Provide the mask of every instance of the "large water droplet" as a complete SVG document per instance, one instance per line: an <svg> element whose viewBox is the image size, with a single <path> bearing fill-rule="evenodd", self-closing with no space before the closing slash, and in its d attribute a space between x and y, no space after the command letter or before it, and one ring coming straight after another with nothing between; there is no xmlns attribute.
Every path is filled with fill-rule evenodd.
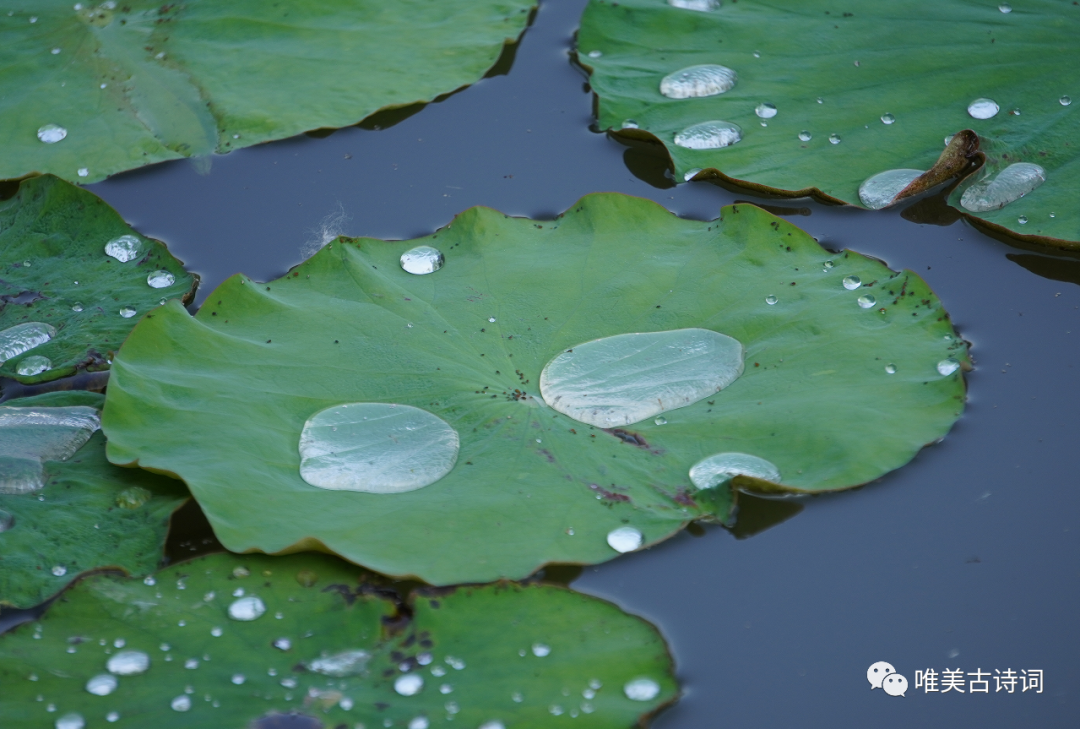
<svg viewBox="0 0 1080 729"><path fill-rule="evenodd" d="M140 239L132 235L123 235L109 241L105 246L105 253L110 256L123 263L133 260L138 256L142 246Z"/></svg>
<svg viewBox="0 0 1080 729"><path fill-rule="evenodd" d="M397 678L394 684L394 688L397 693L403 696L412 696L418 694L423 687L424 681L421 675L413 673L403 675Z"/></svg>
<svg viewBox="0 0 1080 729"><path fill-rule="evenodd" d="M1069 106L1072 102L1071 97L1067 95L1064 95L1059 98L1059 103L1063 106Z"/></svg>
<svg viewBox="0 0 1080 729"><path fill-rule="evenodd" d="M714 11L721 6L721 0L667 0L669 5L676 8L704 12L709 12Z"/></svg>
<svg viewBox="0 0 1080 729"><path fill-rule="evenodd" d="M895 116L890 113L885 113L880 118L883 124L888 125L892 125L895 121Z"/></svg>
<svg viewBox="0 0 1080 729"><path fill-rule="evenodd" d="M374 493L400 493L414 490L433 484L452 470L458 457L459 441L457 433L449 424L431 413L416 407L381 403L354 403L330 407L315 414L305 423L300 439L300 475L309 485L332 490L347 490Z"/></svg>
<svg viewBox="0 0 1080 729"><path fill-rule="evenodd" d="M110 694L118 687L118 680L113 674L100 674L91 678L87 683L85 687L89 693L100 696L105 696Z"/></svg>
<svg viewBox="0 0 1080 729"><path fill-rule="evenodd" d="M85 725L85 721L81 714L73 712L65 715L57 719L55 723L55 729L84 729Z"/></svg>
<svg viewBox="0 0 1080 729"><path fill-rule="evenodd" d="M142 651L130 650L117 653L109 658L106 665L108 671L113 674L123 676L140 674L145 672L149 668L150 662L149 656Z"/></svg>
<svg viewBox="0 0 1080 729"><path fill-rule="evenodd" d="M850 275L845 277L842 281L844 288L848 290L856 290L862 285L860 277L854 275Z"/></svg>
<svg viewBox="0 0 1080 729"><path fill-rule="evenodd" d="M778 114L776 106L770 103L759 103L755 109L755 113L759 118L768 119L775 117Z"/></svg>
<svg viewBox="0 0 1080 729"><path fill-rule="evenodd" d="M858 193L861 201L867 208L874 210L881 209L889 205L900 192L924 172L913 169L895 169L876 174L867 179L860 185Z"/></svg>
<svg viewBox="0 0 1080 729"><path fill-rule="evenodd" d="M957 371L960 367L960 363L956 359L949 357L938 362L936 367L939 374L946 376L950 375Z"/></svg>
<svg viewBox="0 0 1080 729"><path fill-rule="evenodd" d="M842 137L837 133L833 133L829 135L828 140L831 144L836 145L842 141Z"/></svg>
<svg viewBox="0 0 1080 729"><path fill-rule="evenodd" d="M323 675L335 677L342 677L361 674L365 669L367 663L370 659L370 655L367 651L357 649L353 650L347 650L332 654L324 655L305 664L309 670Z"/></svg>
<svg viewBox="0 0 1080 729"><path fill-rule="evenodd" d="M139 508L149 501L152 496L150 491L141 487L133 486L121 491L116 497L116 505L121 508L131 510Z"/></svg>
<svg viewBox="0 0 1080 729"><path fill-rule="evenodd" d="M53 124L47 124L37 129L37 136L39 140L47 144L52 144L63 140L67 135L67 130L59 125Z"/></svg>
<svg viewBox="0 0 1080 729"><path fill-rule="evenodd" d="M713 96L724 93L733 88L737 81L737 75L735 71L724 66L713 64L704 64L687 67L664 77L660 84L660 93L666 97L673 99L697 98Z"/></svg>
<svg viewBox="0 0 1080 729"><path fill-rule="evenodd" d="M733 145L741 140L741 126L725 121L708 121L693 125L676 134L674 138L675 144L688 149L699 150L718 149Z"/></svg>
<svg viewBox="0 0 1080 729"><path fill-rule="evenodd" d="M138 312L134 307L126 306L119 309L119 314L124 318L130 318L134 316Z"/></svg>
<svg viewBox="0 0 1080 729"><path fill-rule="evenodd" d="M615 529L608 533L607 542L611 548L620 553L625 553L633 551L641 547L643 543L643 535L641 531L633 527L626 526Z"/></svg>
<svg viewBox="0 0 1080 729"><path fill-rule="evenodd" d="M807 130L803 130L798 134L798 138L802 141L806 142L812 140L812 134Z"/></svg>
<svg viewBox="0 0 1080 729"><path fill-rule="evenodd" d="M56 329L49 324L38 322L25 322L0 331L0 364L5 362L49 341L56 333Z"/></svg>
<svg viewBox="0 0 1080 729"><path fill-rule="evenodd" d="M148 285L153 288L164 288L175 284L175 276L170 272L163 270L157 270L149 274L147 278Z"/></svg>
<svg viewBox="0 0 1080 729"><path fill-rule="evenodd" d="M33 376L51 369L52 365L50 358L39 355L33 355L23 359L17 366L16 373L22 376Z"/></svg>
<svg viewBox="0 0 1080 729"><path fill-rule="evenodd" d="M0 533L6 532L14 527L15 521L14 515L4 510L0 510Z"/></svg>
<svg viewBox="0 0 1080 729"><path fill-rule="evenodd" d="M445 258L441 251L431 246L423 245L412 248L400 256L400 266L407 272L418 275L430 274L442 268L445 262Z"/></svg>
<svg viewBox="0 0 1080 729"><path fill-rule="evenodd" d="M547 657L551 652L551 648L547 644L541 643L535 643L531 646L531 650L534 655L538 657Z"/></svg>
<svg viewBox="0 0 1080 729"><path fill-rule="evenodd" d="M971 102L967 107L967 111L970 116L976 119L982 120L991 118L997 114L1000 110L999 105L993 100L986 98L980 98Z"/></svg>
<svg viewBox="0 0 1080 729"><path fill-rule="evenodd" d="M1046 180L1046 172L1040 165L1029 163L1013 163L993 177L984 178L967 189L961 197L961 206L972 212L986 212L999 209L1035 190Z"/></svg>
<svg viewBox="0 0 1080 729"><path fill-rule="evenodd" d="M867 309L873 307L876 303L876 299L873 295L869 294L864 294L857 299L857 302L860 308Z"/></svg>
<svg viewBox="0 0 1080 729"><path fill-rule="evenodd" d="M660 685L655 681L648 678L639 678L630 681L624 685L624 692L628 699L639 701L649 701L655 698L660 692Z"/></svg>
<svg viewBox="0 0 1080 729"><path fill-rule="evenodd" d="M760 457L738 452L727 452L712 455L700 461L690 468L689 476L693 484L699 489L713 488L739 475L752 477L776 483L780 481L780 472L774 464Z"/></svg>
<svg viewBox="0 0 1080 729"><path fill-rule="evenodd" d="M774 295L769 295L765 297L765 302L770 306L774 305L778 302L778 298Z"/></svg>
<svg viewBox="0 0 1080 729"><path fill-rule="evenodd" d="M95 408L80 406L38 408L0 407L0 493L17 494L33 492L43 487L42 461L49 460L61 461L69 458L84 445L100 426L99 414Z"/></svg>
<svg viewBox="0 0 1080 729"><path fill-rule="evenodd" d="M176 697L171 701L170 705L173 710L179 712L185 712L191 709L192 703L190 697L185 694L183 694Z"/></svg>
<svg viewBox="0 0 1080 729"><path fill-rule="evenodd" d="M247 596L236 600L228 607L228 614L231 619L239 621L252 621L257 619L263 615L266 611L266 607L263 601L259 598L255 596Z"/></svg>
<svg viewBox="0 0 1080 729"><path fill-rule="evenodd" d="M580 422L604 428L628 425L691 404L714 394L736 380L743 372L743 346L734 338L706 329L693 328L658 332L615 335L578 345L552 359L541 372L540 387L543 398L550 407Z"/></svg>

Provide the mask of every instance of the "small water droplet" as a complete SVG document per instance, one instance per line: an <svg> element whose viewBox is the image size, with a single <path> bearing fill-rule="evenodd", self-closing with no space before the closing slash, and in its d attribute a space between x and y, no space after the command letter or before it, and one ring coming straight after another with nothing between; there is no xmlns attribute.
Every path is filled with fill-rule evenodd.
<svg viewBox="0 0 1080 729"><path fill-rule="evenodd" d="M153 288L164 288L175 284L175 276L170 272L163 270L157 270L149 274L147 278L148 285Z"/></svg>
<svg viewBox="0 0 1080 729"><path fill-rule="evenodd" d="M228 607L228 614L231 619L239 621L252 621L262 616L266 611L266 606L260 598L253 596L248 596L236 600Z"/></svg>
<svg viewBox="0 0 1080 729"><path fill-rule="evenodd" d="M142 242L136 236L130 235L122 235L107 242L105 246L105 254L123 263L128 262L137 258L142 247Z"/></svg>
<svg viewBox="0 0 1080 729"><path fill-rule="evenodd" d="M436 677L441 677L446 675L447 671L441 666L437 665L431 668L431 674Z"/></svg>
<svg viewBox="0 0 1080 729"><path fill-rule="evenodd" d="M968 114L973 118L983 120L994 117L1000 110L999 105L993 100L986 98L980 98L973 101L968 105L967 110Z"/></svg>
<svg viewBox="0 0 1080 729"><path fill-rule="evenodd" d="M272 645L276 648L283 651L289 651L292 646L291 640L287 637L283 637L277 639L273 641Z"/></svg>
<svg viewBox="0 0 1080 729"><path fill-rule="evenodd" d="M352 699L348 697L343 697L339 702L340 708L346 711L352 710L354 703Z"/></svg>
<svg viewBox="0 0 1080 729"><path fill-rule="evenodd" d="M183 694L176 697L171 701L170 705L173 710L179 712L185 712L191 709L192 703L190 698L187 694Z"/></svg>
<svg viewBox="0 0 1080 729"><path fill-rule="evenodd" d="M223 634L223 630L220 626L216 626L211 629L210 633L214 637L221 637Z"/></svg>
<svg viewBox="0 0 1080 729"><path fill-rule="evenodd" d="M634 119L628 119L623 121L621 125L621 129L638 129L639 125Z"/></svg>
<svg viewBox="0 0 1080 729"><path fill-rule="evenodd" d="M1022 225L1026 225L1028 222L1028 217L1022 215L1018 217L1018 224Z"/></svg>
<svg viewBox="0 0 1080 729"><path fill-rule="evenodd" d="M51 567L51 571L53 575L58 577L66 575L67 571L67 567L60 565Z"/></svg>
<svg viewBox="0 0 1080 729"><path fill-rule="evenodd" d="M1059 98L1059 103L1063 106L1069 106L1072 102L1071 97L1067 95L1064 95Z"/></svg>
<svg viewBox="0 0 1080 729"><path fill-rule="evenodd" d="M857 299L858 306L865 309L873 307L876 303L876 299L873 295L869 294L864 294Z"/></svg>
<svg viewBox="0 0 1080 729"><path fill-rule="evenodd" d="M149 668L150 662L149 656L145 653L141 651L130 650L117 653L109 658L106 665L108 671L113 674L123 676L140 674L145 672Z"/></svg>
<svg viewBox="0 0 1080 729"><path fill-rule="evenodd" d="M897 368L895 364L889 363L891 364L886 365L885 368L886 373L891 374L896 374Z"/></svg>
<svg viewBox="0 0 1080 729"><path fill-rule="evenodd" d="M144 488L136 486L132 486L120 492L116 497L115 502L118 507L131 510L136 509L146 504L152 498L152 493L148 490Z"/></svg>
<svg viewBox="0 0 1080 729"><path fill-rule="evenodd" d="M1012 7L1008 4L1003 3L998 6L999 11L1004 14L1012 13Z"/></svg>
<svg viewBox="0 0 1080 729"><path fill-rule="evenodd" d="M37 130L37 138L44 143L49 144L56 143L64 139L67 135L67 130L59 125L53 124L46 124Z"/></svg>
<svg viewBox="0 0 1080 729"><path fill-rule="evenodd" d="M82 167L84 168L78 168L77 173L78 177L87 177L89 174L88 168Z"/></svg>
<svg viewBox="0 0 1080 729"><path fill-rule="evenodd" d="M106 714L106 721L110 723L114 723L119 720L121 715L115 711L111 711Z"/></svg>
<svg viewBox="0 0 1080 729"><path fill-rule="evenodd" d="M146 576L143 581L144 585L153 586L157 583L153 576Z"/></svg>
<svg viewBox="0 0 1080 729"><path fill-rule="evenodd" d="M105 696L110 694L118 687L118 680L114 675L106 673L97 675L91 678L87 683L85 687L89 693L100 696Z"/></svg>
<svg viewBox="0 0 1080 729"><path fill-rule="evenodd" d="M908 169L894 169L873 175L861 184L858 191L861 202L868 208L874 210L882 209L892 203L896 196L914 180L923 174L922 170Z"/></svg>
<svg viewBox="0 0 1080 729"><path fill-rule="evenodd" d="M496 318L494 317L489 317L488 320L489 323L494 323L496 322Z"/></svg>
<svg viewBox="0 0 1080 729"><path fill-rule="evenodd" d="M535 643L531 646L531 650L534 655L538 657L547 657L551 652L551 648L547 644L541 643Z"/></svg>
<svg viewBox="0 0 1080 729"><path fill-rule="evenodd" d="M960 367L960 363L955 359L950 357L942 360L937 363L936 367L939 374L946 376L950 375L957 371Z"/></svg>
<svg viewBox="0 0 1080 729"><path fill-rule="evenodd" d="M752 55L753 55L754 58L760 58L761 56L760 52L758 51L753 51Z"/></svg>
<svg viewBox="0 0 1080 729"><path fill-rule="evenodd" d="M674 144L689 149L698 150L719 149L733 145L741 141L741 127L730 122L715 120L692 125L674 135Z"/></svg>
<svg viewBox="0 0 1080 729"><path fill-rule="evenodd" d="M854 275L850 275L845 277L842 281L844 288L848 290L857 290L862 284L860 277Z"/></svg>
<svg viewBox="0 0 1080 729"><path fill-rule="evenodd" d="M242 685L246 681L246 677L242 674L238 673L231 676L231 682L236 685Z"/></svg>
<svg viewBox="0 0 1080 729"><path fill-rule="evenodd" d="M289 689L294 689L297 687L298 683L296 679L292 677L287 677L280 680L280 685Z"/></svg>
<svg viewBox="0 0 1080 729"><path fill-rule="evenodd" d="M759 118L768 119L775 117L778 112L776 106L770 103L764 103L764 102L757 105L755 109L755 113Z"/></svg>
<svg viewBox="0 0 1080 729"><path fill-rule="evenodd" d="M713 12L721 6L721 0L667 0L669 5L676 8L701 12ZM485 729L485 727L480 728Z"/></svg>
<svg viewBox="0 0 1080 729"><path fill-rule="evenodd" d="M588 52L587 56L594 59L602 57L603 53L597 49L592 51Z"/></svg>
<svg viewBox="0 0 1080 729"><path fill-rule="evenodd" d="M1014 163L1001 170L996 176L984 178L967 189L961 197L961 206L972 212L987 212L999 209L1037 189L1046 179L1046 172L1041 166L1030 163Z"/></svg>
<svg viewBox="0 0 1080 729"><path fill-rule="evenodd" d="M659 416L654 419L654 423L659 426L660 425L664 425L668 422L666 418L662 416Z"/></svg>
<svg viewBox="0 0 1080 729"><path fill-rule="evenodd" d="M807 130L803 130L798 134L798 138L802 141L806 142L812 140L812 134Z"/></svg>
<svg viewBox="0 0 1080 729"><path fill-rule="evenodd" d="M831 269L834 268L835 264L833 260L828 260L823 263L823 272L827 272Z"/></svg>
<svg viewBox="0 0 1080 729"><path fill-rule="evenodd" d="M895 121L895 116L890 113L884 113L880 118L883 124L888 125L892 125Z"/></svg>
<svg viewBox="0 0 1080 729"><path fill-rule="evenodd" d="M71 307L73 312L79 313L83 311L83 305L80 303L76 303Z"/></svg>
<svg viewBox="0 0 1080 729"><path fill-rule="evenodd" d="M607 542L611 548L620 553L626 553L639 549L643 543L644 538L642 532L634 527L625 526L614 529L607 534Z"/></svg>
<svg viewBox="0 0 1080 729"><path fill-rule="evenodd" d="M774 305L778 302L778 298L774 295L769 295L765 297L765 301L769 306Z"/></svg>
<svg viewBox="0 0 1080 729"><path fill-rule="evenodd" d="M406 674L397 678L394 684L394 688L397 693L403 696L413 696L420 692L423 687L424 681L420 675L416 674Z"/></svg>
<svg viewBox="0 0 1080 729"><path fill-rule="evenodd" d="M624 693L629 699L637 701L649 701L655 698L660 692L660 685L655 681L648 678L638 678L626 683L624 687Z"/></svg>
<svg viewBox="0 0 1080 729"><path fill-rule="evenodd" d="M836 133L831 133L828 138L829 142L834 145L839 144L842 140L841 136Z"/></svg>
<svg viewBox="0 0 1080 729"><path fill-rule="evenodd" d="M423 716L418 716L411 719L407 725L408 729L429 729L429 720Z"/></svg>
<svg viewBox="0 0 1080 729"><path fill-rule="evenodd" d="M411 249L402 254L400 258L400 265L402 269L409 273L417 275L424 275L432 273L442 268L445 262L445 258L441 251L431 246L423 245Z"/></svg>
<svg viewBox="0 0 1080 729"><path fill-rule="evenodd" d="M452 693L453 689L452 685L447 683L443 683L445 684L440 685L439 690L441 694L447 694Z"/></svg>
<svg viewBox="0 0 1080 729"><path fill-rule="evenodd" d="M119 310L119 314L124 318L130 318L134 316L137 312L135 308L131 307L123 307Z"/></svg>
<svg viewBox="0 0 1080 729"><path fill-rule="evenodd" d="M85 721L81 714L73 712L60 717L55 721L55 729L84 729L85 725Z"/></svg>
<svg viewBox="0 0 1080 729"><path fill-rule="evenodd" d="M776 483L780 482L780 472L774 464L762 458L748 454L735 452L727 452L712 455L694 464L689 471L690 480L699 489L714 488L739 475L752 477Z"/></svg>
<svg viewBox="0 0 1080 729"><path fill-rule="evenodd" d="M32 355L21 360L16 369L17 374L24 376L33 376L51 369L52 365L50 358L39 355Z"/></svg>

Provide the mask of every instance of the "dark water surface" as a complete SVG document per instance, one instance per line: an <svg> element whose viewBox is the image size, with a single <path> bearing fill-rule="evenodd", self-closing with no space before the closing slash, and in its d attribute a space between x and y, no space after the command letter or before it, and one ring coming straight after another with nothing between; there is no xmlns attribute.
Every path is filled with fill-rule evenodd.
<svg viewBox="0 0 1080 729"><path fill-rule="evenodd" d="M811 211L791 219L831 248L851 248L922 275L941 297L976 358L965 415L941 444L928 448L905 468L855 492L806 499L801 513L767 530L769 522L795 512L788 504L748 503L736 535L719 528L695 529L651 550L584 571L573 587L608 599L655 622L669 639L685 689L684 699L654 722L659 729L715 727L1076 727L1080 678L1079 527L1080 381L1080 274L1075 263L1017 251L958 222L946 227L909 223L899 211L867 212L813 204L757 200ZM272 279L303 258L301 247L328 232L402 239L430 233L470 205L486 205L510 214L550 218L590 191L616 191L648 197L680 215L700 219L715 218L721 205L754 197L701 183L668 188L657 160L590 131L592 100L583 76L567 59L584 0L545 1L506 75L494 76L381 130L352 127L323 138L302 137L215 157L208 175L184 161L118 176L92 187L143 233L158 238L204 278L200 301L227 276L240 271L259 279ZM962 693L925 693L915 688L915 670L988 671L989 693ZM905 699L869 690L866 668L887 660L911 683ZM1044 691L995 692L993 671L1042 669ZM551 727L574 723L567 715L551 718ZM874 426L852 420L851 429Z"/></svg>

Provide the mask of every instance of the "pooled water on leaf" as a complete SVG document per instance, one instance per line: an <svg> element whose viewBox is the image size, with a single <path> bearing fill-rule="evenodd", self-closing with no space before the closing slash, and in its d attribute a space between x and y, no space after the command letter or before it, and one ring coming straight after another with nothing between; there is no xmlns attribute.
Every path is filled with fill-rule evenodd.
<svg viewBox="0 0 1080 729"><path fill-rule="evenodd" d="M689 471L689 476L693 484L699 489L713 488L739 475L751 477L773 482L780 482L780 470L771 462L759 457L739 452L726 452L712 455L693 465Z"/></svg>
<svg viewBox="0 0 1080 729"><path fill-rule="evenodd" d="M741 140L741 127L729 122L716 120L704 122L690 126L675 135L674 140L676 145L689 149L697 150L718 149L727 147L737 143Z"/></svg>
<svg viewBox="0 0 1080 729"><path fill-rule="evenodd" d="M363 650L355 649L322 656L311 661L306 664L307 669L318 674L339 678L363 673L370 658L370 654ZM276 640L274 646L287 651L289 646L282 648Z"/></svg>
<svg viewBox="0 0 1080 729"><path fill-rule="evenodd" d="M319 411L307 420L300 437L299 449L301 458L300 475L310 485L325 489L387 494L412 491L435 483L453 469L459 452L459 439L456 431L447 423L433 414L416 407L381 403L353 403L335 406Z"/></svg>
<svg viewBox="0 0 1080 729"><path fill-rule="evenodd" d="M150 663L149 655L141 651L130 650L118 653L110 657L107 662L106 667L110 673L121 676L141 674L148 670Z"/></svg>
<svg viewBox="0 0 1080 729"><path fill-rule="evenodd" d="M83 716L75 712L64 715L56 720L55 725L55 729L84 729L85 723Z"/></svg>
<svg viewBox="0 0 1080 729"><path fill-rule="evenodd" d="M641 531L633 527L625 526L614 529L607 534L607 543L611 548L620 553L625 553L633 551L641 547L643 540L643 535Z"/></svg>
<svg viewBox="0 0 1080 729"><path fill-rule="evenodd" d="M105 253L109 256L123 263L129 262L138 256L142 246L140 239L132 235L122 235L107 242L105 246Z"/></svg>
<svg viewBox="0 0 1080 729"><path fill-rule="evenodd" d="M53 124L47 124L37 129L37 136L40 141L47 144L52 144L63 140L67 135L67 130L59 125Z"/></svg>
<svg viewBox="0 0 1080 729"><path fill-rule="evenodd" d="M718 9L721 5L721 0L667 0L669 5L676 8L704 12L710 12Z"/></svg>
<svg viewBox="0 0 1080 729"><path fill-rule="evenodd" d="M33 376L51 369L52 365L50 358L39 355L32 355L19 362L16 369L17 374L24 376Z"/></svg>
<svg viewBox="0 0 1080 729"><path fill-rule="evenodd" d="M38 322L25 322L0 331L0 364L5 362L49 341L56 335L56 329L49 324Z"/></svg>
<svg viewBox="0 0 1080 729"><path fill-rule="evenodd" d="M759 118L768 119L775 117L778 112L776 106L770 103L759 103L755 109L755 113Z"/></svg>
<svg viewBox="0 0 1080 729"><path fill-rule="evenodd" d="M423 687L424 681L420 675L416 674L406 674L397 678L394 684L394 690L399 694L403 696L412 696L418 694Z"/></svg>
<svg viewBox="0 0 1080 729"><path fill-rule="evenodd" d="M892 125L895 121L895 116L890 113L885 113L880 118L883 124L888 125Z"/></svg>
<svg viewBox="0 0 1080 729"><path fill-rule="evenodd" d="M842 281L844 288L848 290L856 290L862 285L860 277L854 275L850 275L845 277Z"/></svg>
<svg viewBox="0 0 1080 729"><path fill-rule="evenodd" d="M44 487L42 464L45 460L61 461L69 458L84 445L100 426L99 412L92 407L76 406L35 409L28 407L0 407L0 493L19 494L36 491Z"/></svg>
<svg viewBox="0 0 1080 729"><path fill-rule="evenodd" d="M175 276L170 272L163 270L157 270L149 274L147 278L148 285L153 288L164 288L175 284Z"/></svg>
<svg viewBox="0 0 1080 729"><path fill-rule="evenodd" d="M411 274L420 275L430 274L442 268L445 262L445 258L441 251L431 246L422 245L413 248L402 254L400 258L400 264L402 269Z"/></svg>
<svg viewBox="0 0 1080 729"><path fill-rule="evenodd" d="M148 502L152 495L150 491L141 487L134 486L123 490L116 496L116 505L121 508L131 510L139 508Z"/></svg>
<svg viewBox="0 0 1080 729"><path fill-rule="evenodd" d="M118 687L118 680L113 674L100 674L91 678L87 683L85 687L89 693L100 696L105 696L110 694Z"/></svg>
<svg viewBox="0 0 1080 729"><path fill-rule="evenodd" d="M950 375L957 371L960 367L960 363L956 359L949 357L938 362L936 367L939 374L946 376Z"/></svg>
<svg viewBox="0 0 1080 729"><path fill-rule="evenodd" d="M997 114L1000 110L999 105L993 100L986 98L980 98L973 101L968 105L967 110L968 114L973 118L983 120L991 118Z"/></svg>
<svg viewBox="0 0 1080 729"><path fill-rule="evenodd" d="M228 614L231 619L239 621L252 621L257 619L263 615L266 611L266 607L264 603L260 598L253 596L247 596L236 600L228 607Z"/></svg>
<svg viewBox="0 0 1080 729"><path fill-rule="evenodd" d="M876 299L872 294L866 294L861 296L857 299L857 303L861 308L866 309L873 307L876 303Z"/></svg>
<svg viewBox="0 0 1080 729"><path fill-rule="evenodd" d="M737 83L737 75L734 70L717 64L703 64L687 67L665 76L660 83L660 93L666 97L673 99L697 98L713 96L727 92Z"/></svg>
<svg viewBox="0 0 1080 729"><path fill-rule="evenodd" d="M914 180L924 173L920 170L910 169L895 169L876 174L865 180L860 186L858 192L861 202L868 208L872 210L882 209L892 203L895 197Z"/></svg>
<svg viewBox="0 0 1080 729"><path fill-rule="evenodd" d="M629 425L696 402L712 395L734 382L743 373L743 346L738 340L711 330L693 328L658 332L621 334L580 344L554 357L541 371L540 386L543 399L550 407L580 422L603 428Z"/></svg>
<svg viewBox="0 0 1080 729"><path fill-rule="evenodd" d="M961 206L972 212L987 212L999 209L1035 190L1046 180L1046 172L1040 165L1029 163L1014 163L1001 170L996 176L983 179L968 188L961 197Z"/></svg>
<svg viewBox="0 0 1080 729"><path fill-rule="evenodd" d="M655 681L648 678L639 678L627 682L624 686L624 694L630 699L636 701L649 701L655 698L660 692L660 685Z"/></svg>

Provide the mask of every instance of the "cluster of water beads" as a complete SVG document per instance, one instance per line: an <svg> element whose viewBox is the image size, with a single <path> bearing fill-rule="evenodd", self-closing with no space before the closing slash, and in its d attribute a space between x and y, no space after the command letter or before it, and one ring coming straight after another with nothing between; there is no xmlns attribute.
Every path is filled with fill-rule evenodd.
<svg viewBox="0 0 1080 729"><path fill-rule="evenodd" d="M607 534L607 543L611 548L620 553L625 553L637 550L642 546L644 539L642 532L635 527L625 526L614 529Z"/></svg>
<svg viewBox="0 0 1080 729"><path fill-rule="evenodd" d="M424 275L432 273L442 268L445 262L445 258L442 252L435 248L427 245L422 245L413 248L402 254L400 258L400 265L402 269L409 273L417 275Z"/></svg>
<svg viewBox="0 0 1080 729"><path fill-rule="evenodd" d="M25 322L0 331L0 364L5 362L49 341L56 335L56 328L49 324L40 322Z"/></svg>
<svg viewBox="0 0 1080 729"><path fill-rule="evenodd" d="M130 235L123 235L112 239L106 243L104 251L107 255L123 263L133 260L138 257L142 247L142 242L136 236Z"/></svg>
<svg viewBox="0 0 1080 729"><path fill-rule="evenodd" d="M737 84L737 74L733 69L717 64L703 64L687 67L666 76L660 82L660 93L667 98L678 99L710 97L727 92Z"/></svg>
<svg viewBox="0 0 1080 729"><path fill-rule="evenodd" d="M721 0L667 0L669 5L676 8L696 11L701 12L713 12L721 6Z"/></svg>
<svg viewBox="0 0 1080 729"><path fill-rule="evenodd" d="M170 272L163 270L157 270L150 273L147 278L148 285L153 288L164 288L175 284L175 276Z"/></svg>
<svg viewBox="0 0 1080 729"><path fill-rule="evenodd" d="M677 133L674 137L674 143L684 148L695 150L721 149L737 143L742 140L742 129L736 124L729 122L717 120L712 120L693 125Z"/></svg>
<svg viewBox="0 0 1080 729"><path fill-rule="evenodd" d="M627 682L624 686L624 694L630 699L636 701L651 701L660 693L660 686L655 680L648 678L638 678Z"/></svg>
<svg viewBox="0 0 1080 729"><path fill-rule="evenodd" d="M913 181L923 174L923 171L914 169L896 169L879 173L870 177L861 184L858 191L861 202L868 208L872 210L882 209L892 203L896 196Z"/></svg>
<svg viewBox="0 0 1080 729"><path fill-rule="evenodd" d="M689 471L690 481L699 489L714 488L740 475L756 478L772 482L779 482L781 477L779 470L773 463L762 458L748 454L736 452L726 452L712 455L693 465Z"/></svg>
<svg viewBox="0 0 1080 729"><path fill-rule="evenodd" d="M968 114L974 119L983 120L994 117L1000 110L999 105L991 99L985 98L979 98L969 103L967 110Z"/></svg>
<svg viewBox="0 0 1080 729"><path fill-rule="evenodd" d="M228 609L228 614L231 619L244 622L253 621L262 616L266 611L265 603L259 598L255 596L246 596L238 599L231 603Z"/></svg>
<svg viewBox="0 0 1080 729"><path fill-rule="evenodd" d="M996 176L984 178L967 189L961 197L961 206L972 212L987 212L999 209L1035 190L1046 180L1046 171L1037 164L1020 162L1011 164L999 172Z"/></svg>
<svg viewBox="0 0 1080 729"><path fill-rule="evenodd" d="M64 139L67 135L67 130L63 127L52 123L41 126L37 131L37 136L40 141L47 144L51 144L56 143Z"/></svg>
<svg viewBox="0 0 1080 729"><path fill-rule="evenodd" d="M20 361L16 368L17 374L21 376L35 376L52 368L52 363L50 359L44 356L38 355L32 355Z"/></svg>

